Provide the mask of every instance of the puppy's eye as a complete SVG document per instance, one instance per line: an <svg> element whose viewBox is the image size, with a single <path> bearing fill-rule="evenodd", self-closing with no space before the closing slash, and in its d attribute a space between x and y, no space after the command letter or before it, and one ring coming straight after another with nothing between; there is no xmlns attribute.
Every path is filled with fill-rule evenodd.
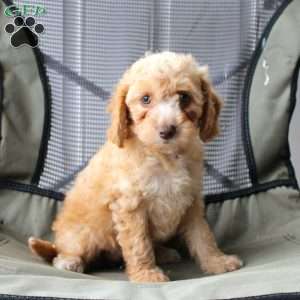
<svg viewBox="0 0 300 300"><path fill-rule="evenodd" d="M179 96L179 100L180 108L182 109L186 109L184 108L188 107L191 102L191 96L186 92L178 92Z"/></svg>
<svg viewBox="0 0 300 300"><path fill-rule="evenodd" d="M151 99L149 95L144 95L146 96L143 96L141 100L143 104L145 104L146 105L151 103Z"/></svg>

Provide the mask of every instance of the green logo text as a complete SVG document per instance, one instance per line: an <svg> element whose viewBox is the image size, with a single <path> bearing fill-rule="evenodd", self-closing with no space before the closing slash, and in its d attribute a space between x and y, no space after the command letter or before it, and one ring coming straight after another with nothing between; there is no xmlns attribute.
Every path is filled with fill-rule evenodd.
<svg viewBox="0 0 300 300"><path fill-rule="evenodd" d="M4 12L5 16L9 17L22 16L35 16L37 17L45 15L46 11L45 7L41 5L34 5L26 4L22 5L18 5L20 6L14 5L7 6Z"/></svg>

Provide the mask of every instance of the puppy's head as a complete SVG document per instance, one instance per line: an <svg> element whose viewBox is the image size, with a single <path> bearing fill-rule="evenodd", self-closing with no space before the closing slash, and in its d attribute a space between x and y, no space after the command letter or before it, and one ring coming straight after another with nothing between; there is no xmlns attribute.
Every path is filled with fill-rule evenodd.
<svg viewBox="0 0 300 300"><path fill-rule="evenodd" d="M132 65L126 72L118 85L110 103L109 109L112 114L112 123L109 133L109 139L120 147L122 147L126 139L132 137L138 138L145 145L162 149L184 149L194 140L200 137L203 142L207 142L218 134L218 118L221 106L221 102L212 87L208 79L208 72L206 67L199 67L191 55L179 54L168 52L162 52L145 56Z"/></svg>

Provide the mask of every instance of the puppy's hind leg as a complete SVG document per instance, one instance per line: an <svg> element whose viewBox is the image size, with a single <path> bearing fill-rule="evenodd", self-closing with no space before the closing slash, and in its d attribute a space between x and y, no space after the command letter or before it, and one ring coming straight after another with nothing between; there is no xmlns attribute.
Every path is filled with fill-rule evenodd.
<svg viewBox="0 0 300 300"><path fill-rule="evenodd" d="M30 237L28 241L28 245L32 253L42 258L46 261L51 263L52 262L54 266L58 269L73 271L82 273L84 270L84 264L82 260L79 256L75 256L59 254L58 253L55 245L48 241L43 240L32 237Z"/></svg>
<svg viewBox="0 0 300 300"><path fill-rule="evenodd" d="M87 218L83 219L79 217L75 219L69 219L64 216L59 217L52 227L55 232L55 243L58 256L53 260L53 264L56 268L70 271L83 272L98 258L101 253L106 252L112 253L118 249L118 247L113 229L111 217L111 212L108 210L104 210L100 208L93 214L88 212L84 213Z"/></svg>
<svg viewBox="0 0 300 300"><path fill-rule="evenodd" d="M55 235L55 243L58 255L53 259L53 264L57 269L70 271L75 272L83 273L85 271L86 267L97 255L101 249L99 249L96 239L97 236L94 233L90 228L86 227L83 229L77 229L82 226L77 224L72 226L61 228L57 228Z"/></svg>
<svg viewBox="0 0 300 300"><path fill-rule="evenodd" d="M75 256L63 254L60 254L54 258L53 263L53 264L57 269L69 271L81 273L83 273L85 268L85 264L81 257L79 256Z"/></svg>

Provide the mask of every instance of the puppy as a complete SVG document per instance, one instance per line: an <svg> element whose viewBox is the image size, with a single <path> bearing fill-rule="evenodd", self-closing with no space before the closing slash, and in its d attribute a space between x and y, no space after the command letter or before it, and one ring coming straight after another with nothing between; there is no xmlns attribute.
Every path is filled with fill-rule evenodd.
<svg viewBox="0 0 300 300"><path fill-rule="evenodd" d="M90 161L86 168L80 172L72 189L67 193L64 205L53 225L55 237L54 244L34 238L29 238L29 246L34 253L53 263L56 268L78 272L82 272L101 253L106 253L106 258L113 260L124 259L129 280L140 282L161 282L170 280L156 264L155 247L177 234L181 235L186 242L191 255L197 260L203 271L215 274L236 270L242 266L241 260L236 256L225 255L218 247L205 218L205 210L202 197L203 155L203 144L218 134L218 117L222 103L209 82L206 67L199 67L191 55L163 52L144 56L133 64L125 73L120 81L108 106L112 116L112 123L108 133L108 141Z"/></svg>

